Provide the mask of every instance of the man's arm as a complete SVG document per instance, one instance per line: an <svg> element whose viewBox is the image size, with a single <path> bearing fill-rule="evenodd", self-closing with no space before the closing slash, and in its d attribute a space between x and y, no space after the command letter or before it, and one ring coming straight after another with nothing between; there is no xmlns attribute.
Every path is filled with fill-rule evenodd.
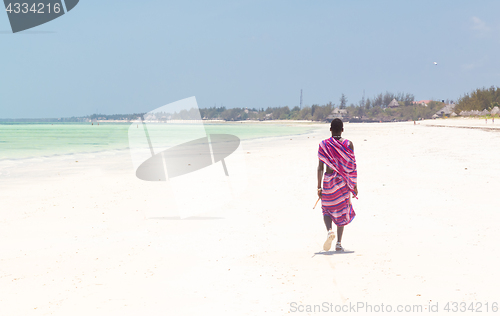
<svg viewBox="0 0 500 316"><path fill-rule="evenodd" d="M320 159L319 162L317 169L317 177L318 181L317 185L318 191L318 196L321 197L321 190L318 190L322 188L322 181L324 169L324 164Z"/></svg>

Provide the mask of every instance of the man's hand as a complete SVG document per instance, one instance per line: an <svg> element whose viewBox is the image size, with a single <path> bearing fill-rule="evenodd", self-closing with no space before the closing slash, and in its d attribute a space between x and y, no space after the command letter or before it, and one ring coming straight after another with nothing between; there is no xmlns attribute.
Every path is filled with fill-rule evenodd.
<svg viewBox="0 0 500 316"><path fill-rule="evenodd" d="M355 196L359 195L358 194L357 184L354 188Z"/></svg>
<svg viewBox="0 0 500 316"><path fill-rule="evenodd" d="M319 187L317 193L319 198L323 197L322 196L322 189L320 188Z"/></svg>

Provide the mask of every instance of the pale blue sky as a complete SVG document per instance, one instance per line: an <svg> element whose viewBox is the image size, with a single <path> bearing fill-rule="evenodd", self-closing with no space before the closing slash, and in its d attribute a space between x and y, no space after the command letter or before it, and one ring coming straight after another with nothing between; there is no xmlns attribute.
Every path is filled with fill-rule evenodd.
<svg viewBox="0 0 500 316"><path fill-rule="evenodd" d="M218 106L259 108L299 105L300 89L304 89L304 105L337 103L343 92L350 102L359 102L365 89L367 98L384 91L413 93L417 99L455 99L474 88L500 84L500 18L500 1L256 1L111 1L80 0L79 4L70 12L58 19L24 32L11 34L7 13L0 13L0 45L2 61L0 65L0 118L31 118L81 116L98 112L106 114L144 112L187 97L196 96L200 107Z"/></svg>

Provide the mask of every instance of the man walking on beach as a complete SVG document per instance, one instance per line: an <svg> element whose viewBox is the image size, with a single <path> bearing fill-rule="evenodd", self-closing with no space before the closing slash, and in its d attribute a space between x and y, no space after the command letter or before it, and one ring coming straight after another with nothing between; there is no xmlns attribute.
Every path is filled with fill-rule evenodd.
<svg viewBox="0 0 500 316"><path fill-rule="evenodd" d="M358 193L357 186L357 171L353 144L348 140L341 137L343 131L343 122L337 118L331 122L330 130L333 137L324 140L320 143L318 153L319 162L317 170L318 186L318 195L321 199L322 205L322 210L325 224L328 231L327 239L322 248L326 251L330 250L335 234L332 229L332 220L337 227L337 237L336 251L343 251L341 244L342 235L345 225L349 224L356 215L351 204L351 193L356 197ZM324 166L326 163L326 171L324 174Z"/></svg>

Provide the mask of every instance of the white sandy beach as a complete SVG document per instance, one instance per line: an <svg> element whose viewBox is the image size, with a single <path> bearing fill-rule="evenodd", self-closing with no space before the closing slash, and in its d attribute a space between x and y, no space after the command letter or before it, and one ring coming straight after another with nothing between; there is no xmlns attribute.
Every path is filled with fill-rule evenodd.
<svg viewBox="0 0 500 316"><path fill-rule="evenodd" d="M373 305L421 305L426 313L429 304L438 303L441 314L447 302L482 303L482 312L499 300L500 224L500 118L496 123L455 119L397 123L345 124L343 136L353 141L358 165L359 200L353 202L357 217L345 228L343 243L347 253L321 252L326 233L319 205L315 210L317 151L319 140L329 137L329 124L318 126L318 131L304 135L243 141L248 173L248 188L240 200L230 202L220 210L181 220L174 211L165 210L165 183L146 182L136 179L128 152L115 152L61 156L44 161L31 159L4 169L0 185L0 315L300 315L336 313L295 312L291 306L324 304L347 305L361 302Z"/></svg>

